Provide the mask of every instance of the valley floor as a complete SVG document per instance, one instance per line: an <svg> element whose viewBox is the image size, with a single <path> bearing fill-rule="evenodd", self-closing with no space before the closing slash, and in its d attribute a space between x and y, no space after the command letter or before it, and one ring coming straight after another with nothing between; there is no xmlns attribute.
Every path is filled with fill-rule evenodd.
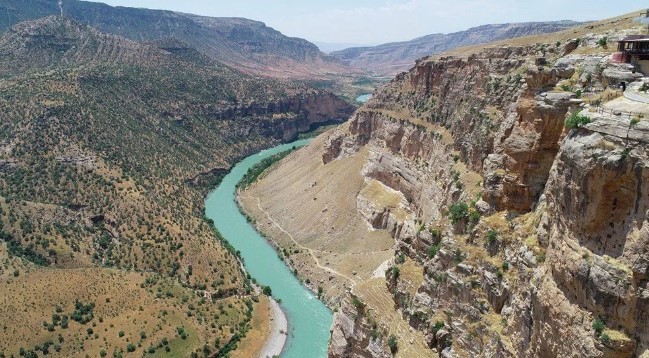
<svg viewBox="0 0 649 358"><path fill-rule="evenodd" d="M322 148L331 131L317 138L308 146L296 152L267 171L261 179L238 196L243 209L254 221L258 229L277 247L280 254L301 280L316 293L320 292L324 301L333 309L337 309L347 292L357 295L367 306L370 317L386 332L390 332L398 337L400 349L396 357L429 357L431 352L424 343L423 334L412 329L402 317L400 310L396 309L385 281L385 272L394 254L394 241L386 230L373 230L359 210L358 197L398 208L403 198L375 181L366 179L361 172L369 152L364 150L351 157L338 160L325 166L322 162ZM348 179L343 185L335 181L341 174Z"/></svg>

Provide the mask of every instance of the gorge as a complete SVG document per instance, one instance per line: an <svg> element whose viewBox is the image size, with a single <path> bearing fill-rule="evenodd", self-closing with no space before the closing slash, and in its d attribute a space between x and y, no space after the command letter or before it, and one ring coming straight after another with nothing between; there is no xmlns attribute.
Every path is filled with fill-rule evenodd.
<svg viewBox="0 0 649 358"><path fill-rule="evenodd" d="M446 35L425 36L414 41L341 51L328 56L306 40L287 36L261 22L235 17L207 17L172 11L129 8L84 1L0 1L0 323L0 357L272 357L384 358L395 357L649 357L649 200L649 152L649 77L645 75L648 14L639 11L601 21L558 21L488 25Z"/></svg>

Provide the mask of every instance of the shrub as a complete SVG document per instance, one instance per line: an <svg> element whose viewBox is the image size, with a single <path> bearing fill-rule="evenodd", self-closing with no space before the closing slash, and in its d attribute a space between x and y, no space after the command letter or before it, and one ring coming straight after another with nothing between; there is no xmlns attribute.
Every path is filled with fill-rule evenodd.
<svg viewBox="0 0 649 358"><path fill-rule="evenodd" d="M124 331L120 331L119 330L118 335L120 338L123 337L124 337L125 333Z"/></svg>
<svg viewBox="0 0 649 358"><path fill-rule="evenodd" d="M371 340L374 341L378 339L380 335L378 330L377 329L373 329L371 332Z"/></svg>
<svg viewBox="0 0 649 358"><path fill-rule="evenodd" d="M509 267L509 262L505 261L502 264L502 270L504 271L508 271Z"/></svg>
<svg viewBox="0 0 649 358"><path fill-rule="evenodd" d="M601 334L605 328L605 325L603 321L599 318L598 318L593 322L592 326L593 330L598 334Z"/></svg>
<svg viewBox="0 0 649 358"><path fill-rule="evenodd" d="M130 342L127 346L127 352L134 352L136 349L135 345L131 343Z"/></svg>
<svg viewBox="0 0 649 358"><path fill-rule="evenodd" d="M460 202L452 204L449 210L449 214L448 214L450 219L453 224L456 224L461 221L466 219L468 215L468 209L469 209L467 204L462 202Z"/></svg>
<svg viewBox="0 0 649 358"><path fill-rule="evenodd" d="M602 333L599 338L602 343L606 345L610 345L611 341L611 339L609 335L605 333Z"/></svg>
<svg viewBox="0 0 649 358"><path fill-rule="evenodd" d="M400 270L398 267L394 266L389 269L389 275L393 277L395 278L393 279L398 279L400 275Z"/></svg>
<svg viewBox="0 0 649 358"><path fill-rule="evenodd" d="M270 286L264 286L262 290L263 294L270 297L272 294L272 290Z"/></svg>
<svg viewBox="0 0 649 358"><path fill-rule="evenodd" d="M456 249L454 253L454 261L456 264L460 264L464 259L464 255L460 249Z"/></svg>
<svg viewBox="0 0 649 358"><path fill-rule="evenodd" d="M441 232L440 230L435 228L432 228L429 230L433 240L439 240L441 237Z"/></svg>
<svg viewBox="0 0 649 358"><path fill-rule="evenodd" d="M428 254L429 258L431 258L435 257L439 250L439 245L431 245L428 250Z"/></svg>
<svg viewBox="0 0 649 358"><path fill-rule="evenodd" d="M491 244L497 240L499 235L497 231L493 229L489 229L486 235L487 242L490 244Z"/></svg>
<svg viewBox="0 0 649 358"><path fill-rule="evenodd" d="M622 151L621 156L624 160L625 159L627 158L631 151L631 149L630 148L626 148Z"/></svg>
<svg viewBox="0 0 649 358"><path fill-rule="evenodd" d="M436 333L444 327L445 325L443 321L436 321L433 327L433 332Z"/></svg>
<svg viewBox="0 0 649 358"><path fill-rule="evenodd" d="M597 45L601 47L606 47L608 42L608 38L606 37L602 37L597 41Z"/></svg>
<svg viewBox="0 0 649 358"><path fill-rule="evenodd" d="M479 212L476 210L471 210L469 214L469 223L471 226L475 226L480 220L481 216Z"/></svg>
<svg viewBox="0 0 649 358"><path fill-rule="evenodd" d="M591 120L589 117L578 114L580 113L574 112L565 122L565 124L566 128L571 129L577 128L587 124L591 122Z"/></svg>
<svg viewBox="0 0 649 358"><path fill-rule="evenodd" d="M94 317L93 312L95 305L94 303L84 304L76 300L75 305L75 309L71 316L72 320L76 321L82 324L85 324L91 321Z"/></svg>
<svg viewBox="0 0 649 358"><path fill-rule="evenodd" d="M398 344L397 339L395 335L390 335L390 336L387 343L389 348L392 353L392 354L396 354L396 353L398 350Z"/></svg>
<svg viewBox="0 0 649 358"><path fill-rule="evenodd" d="M433 278L436 282L441 283L447 282L448 276L446 272L441 272L443 273L437 273L433 274Z"/></svg>
<svg viewBox="0 0 649 358"><path fill-rule="evenodd" d="M354 297L352 301L352 303L357 310L359 311L363 311L365 306L360 300L358 297Z"/></svg>

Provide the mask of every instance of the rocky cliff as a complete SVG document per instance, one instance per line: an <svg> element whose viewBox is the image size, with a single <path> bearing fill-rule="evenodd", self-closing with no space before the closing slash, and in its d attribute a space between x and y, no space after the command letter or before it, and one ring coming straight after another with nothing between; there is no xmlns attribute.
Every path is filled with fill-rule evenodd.
<svg viewBox="0 0 649 358"><path fill-rule="evenodd" d="M412 70L398 76L353 116L348 126L329 134L321 151L324 167L367 150L368 154L360 170L366 179L377 181L406 198L400 213L391 206L357 206L372 228L389 232L395 238L395 259L386 272L386 284L398 311L410 327L424 334L424 344L441 356L530 357L628 357L649 355L646 330L647 302L647 234L646 171L649 127L642 118L649 108L620 99L608 102L621 94L605 86L635 77L631 69L610 63L607 50L595 44L603 36L612 39L638 30L628 16L609 20L547 38L545 42L489 48L472 52L463 57L443 57L420 60ZM340 329L347 318L343 311L335 318L330 357L344 357L343 352L367 346L354 338L356 331ZM637 113L624 115L619 106L632 106ZM423 278L413 274L412 261L423 270ZM409 349L412 343L399 342L399 349Z"/></svg>

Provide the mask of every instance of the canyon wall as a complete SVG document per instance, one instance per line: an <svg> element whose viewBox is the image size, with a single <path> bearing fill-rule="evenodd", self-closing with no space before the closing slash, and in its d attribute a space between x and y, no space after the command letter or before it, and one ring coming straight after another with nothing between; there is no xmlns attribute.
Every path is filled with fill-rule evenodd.
<svg viewBox="0 0 649 358"><path fill-rule="evenodd" d="M330 133L322 152L325 165L367 149L369 154L361 170L364 176L402 194L408 202L405 216L388 209L358 206L374 229L387 230L395 239L395 258L413 260L424 269L424 280L412 291L413 282L399 274L400 263L393 263L385 275L395 306L413 329L424 333L426 345L441 356L536 357L618 357L649 356L646 333L648 248L647 215L647 175L649 127L644 120L631 124L629 118L590 112L582 97L600 98L607 83L608 56L598 54L569 54L589 41L564 40L557 43L491 48L468 56L420 60L413 69L398 76L352 116L349 126ZM356 338L357 331L342 328L350 317L343 309L336 314L329 357L363 356L369 343ZM591 122L577 128L566 128L566 119L582 109Z"/></svg>

